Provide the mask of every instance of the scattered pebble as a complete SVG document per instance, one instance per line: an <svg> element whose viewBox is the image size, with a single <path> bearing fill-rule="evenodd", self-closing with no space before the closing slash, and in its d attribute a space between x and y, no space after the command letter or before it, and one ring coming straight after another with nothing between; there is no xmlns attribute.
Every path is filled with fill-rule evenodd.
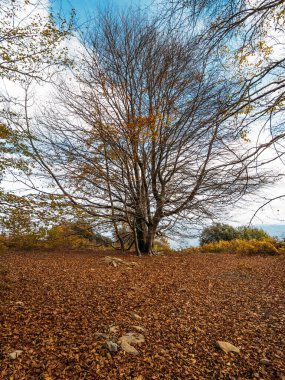
<svg viewBox="0 0 285 380"><path fill-rule="evenodd" d="M118 345L115 343L111 341L106 341L103 346L103 347L108 349L110 352L115 353L118 351Z"/></svg>
<svg viewBox="0 0 285 380"><path fill-rule="evenodd" d="M146 330L144 327L140 326L133 326L133 330L134 329L139 332L145 332Z"/></svg>
<svg viewBox="0 0 285 380"><path fill-rule="evenodd" d="M21 301L17 301L15 304L15 305L20 307L24 307L24 303Z"/></svg>
<svg viewBox="0 0 285 380"><path fill-rule="evenodd" d="M109 331L111 334L115 334L119 331L119 327L114 325L113 325L109 327Z"/></svg>
<svg viewBox="0 0 285 380"><path fill-rule="evenodd" d="M21 355L23 351L21 350L15 350L15 351L9 354L10 359L14 360Z"/></svg>
<svg viewBox="0 0 285 380"><path fill-rule="evenodd" d="M132 313L132 317L137 320L141 320L142 318L142 317L135 313Z"/></svg>
<svg viewBox="0 0 285 380"><path fill-rule="evenodd" d="M217 341L216 343L219 348L224 352L226 353L233 352L240 353L240 349L237 347L228 342L222 341Z"/></svg>

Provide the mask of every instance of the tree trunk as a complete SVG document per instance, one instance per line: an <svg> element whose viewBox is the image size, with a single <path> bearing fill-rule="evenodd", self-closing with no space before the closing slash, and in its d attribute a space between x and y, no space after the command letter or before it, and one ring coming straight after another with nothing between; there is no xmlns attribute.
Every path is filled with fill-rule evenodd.
<svg viewBox="0 0 285 380"><path fill-rule="evenodd" d="M147 255L151 255L153 252L153 247L155 232L154 228L147 226L145 222L142 222L141 220L137 222L136 227L136 236L138 248L139 253Z"/></svg>

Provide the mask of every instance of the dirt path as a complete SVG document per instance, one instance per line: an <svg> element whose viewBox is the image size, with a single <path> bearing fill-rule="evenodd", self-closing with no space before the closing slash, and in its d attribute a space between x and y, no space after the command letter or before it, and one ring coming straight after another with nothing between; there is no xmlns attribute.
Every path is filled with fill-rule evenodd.
<svg viewBox="0 0 285 380"><path fill-rule="evenodd" d="M47 380L70 379L135 379L139 380L160 379L172 380L197 379L285 379L285 258L261 257L244 258L228 255L170 255L163 257L144 258L124 257L125 260L139 263L131 266L123 265L114 266L101 261L103 254L85 253L43 253L39 254L6 254L0 258L2 269L0 315L1 330L0 343L0 379L43 379ZM140 329L133 326L139 326L146 342L135 346L140 354L134 355L123 351L119 346L118 352L111 353L103 346L106 339L116 343L122 335ZM227 341L240 348L240 354L234 353L225 354L215 346L217 340ZM22 350L20 356L13 360L8 356L16 350Z"/></svg>

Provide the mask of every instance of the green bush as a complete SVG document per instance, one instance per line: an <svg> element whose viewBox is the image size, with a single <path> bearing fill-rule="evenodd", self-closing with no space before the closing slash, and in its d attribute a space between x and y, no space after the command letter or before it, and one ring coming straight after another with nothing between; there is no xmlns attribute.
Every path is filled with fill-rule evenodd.
<svg viewBox="0 0 285 380"><path fill-rule="evenodd" d="M254 228L243 226L237 228L238 238L241 239L245 240L249 240L253 239L258 240L270 239L270 235L268 235L265 231L260 228Z"/></svg>
<svg viewBox="0 0 285 380"><path fill-rule="evenodd" d="M225 241L230 241L239 237L236 229L235 228L231 226L226 224L217 223L213 225L205 228L204 229L200 236L200 245L217 242L222 240Z"/></svg>
<svg viewBox="0 0 285 380"><path fill-rule="evenodd" d="M237 239L244 240L252 240L252 239L256 240L261 241L265 239L270 239L270 236L263 230L259 228L253 228L244 226L235 228L232 226L225 224L218 223L206 228L202 232L200 236L200 245L212 243L222 241L229 241Z"/></svg>

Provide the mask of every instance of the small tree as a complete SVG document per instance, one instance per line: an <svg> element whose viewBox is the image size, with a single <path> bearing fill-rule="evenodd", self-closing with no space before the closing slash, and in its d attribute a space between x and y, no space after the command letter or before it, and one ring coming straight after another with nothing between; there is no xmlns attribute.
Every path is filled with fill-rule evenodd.
<svg viewBox="0 0 285 380"><path fill-rule="evenodd" d="M202 232L200 236L200 245L216 242L223 240L224 241L230 241L235 239L238 238L238 232L233 226L225 224L218 223L206 228L202 231Z"/></svg>

